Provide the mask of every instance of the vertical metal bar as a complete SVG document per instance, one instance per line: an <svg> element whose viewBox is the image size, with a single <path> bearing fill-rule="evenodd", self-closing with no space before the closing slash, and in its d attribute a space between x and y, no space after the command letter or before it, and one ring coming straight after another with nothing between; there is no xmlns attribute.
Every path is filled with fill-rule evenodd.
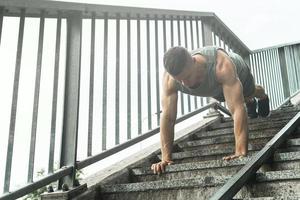
<svg viewBox="0 0 300 200"><path fill-rule="evenodd" d="M166 18L164 14L163 19L163 40L164 52L168 51L167 50L166 35Z"/></svg>
<svg viewBox="0 0 300 200"><path fill-rule="evenodd" d="M275 55L277 49L272 49L272 55L271 55L273 66L275 81L274 79L276 87L275 92L276 106L279 105L279 94L281 90L280 83L280 77L279 79L280 75L279 73L280 73L277 69L276 57L276 53Z"/></svg>
<svg viewBox="0 0 300 200"><path fill-rule="evenodd" d="M140 24L140 14L138 14L137 17L137 87L138 97L137 101L138 105L138 133L139 135L142 134L142 117L141 100L141 44L140 29L141 31Z"/></svg>
<svg viewBox="0 0 300 200"><path fill-rule="evenodd" d="M130 18L130 14L128 14L127 17L127 139L131 139L131 27Z"/></svg>
<svg viewBox="0 0 300 200"><path fill-rule="evenodd" d="M28 169L28 173L27 182L33 182L34 161L35 156L36 136L37 124L38 112L39 102L40 84L42 65L43 46L44 34L44 21L45 23L44 11L42 11L41 14L40 18L39 33L39 38L38 45L36 74L35 85L34 97L33 112L32 120L31 135L30 147L29 156Z"/></svg>
<svg viewBox="0 0 300 200"><path fill-rule="evenodd" d="M184 17L184 31L185 45L186 48L189 49L188 41L187 36L187 24L186 17ZM190 95L187 95L188 101L188 112L191 112L191 99Z"/></svg>
<svg viewBox="0 0 300 200"><path fill-rule="evenodd" d="M290 91L288 75L286 60L285 56L285 52L283 47L282 47L278 49L279 57L280 66L282 79L283 90L284 92L284 99L288 98L290 95Z"/></svg>
<svg viewBox="0 0 300 200"><path fill-rule="evenodd" d="M213 45L216 46L217 40L216 35L217 34L213 33Z"/></svg>
<svg viewBox="0 0 300 200"><path fill-rule="evenodd" d="M158 23L157 14L155 17L155 48L156 66L156 106L157 122L157 126L161 125L160 124L160 92L159 75L159 58L158 35Z"/></svg>
<svg viewBox="0 0 300 200"><path fill-rule="evenodd" d="M271 57L273 69L273 73L275 80L274 79L275 84L274 88L275 90L274 97L270 97L275 99L275 106L279 105L279 94L278 96L280 88L278 79L279 73L276 68L275 53L275 49L272 49L271 53Z"/></svg>
<svg viewBox="0 0 300 200"><path fill-rule="evenodd" d="M90 77L89 96L89 109L88 128L88 143L87 156L91 156L92 155L92 151L93 127L93 112L94 106L93 102L94 98L94 71L95 47L95 13L92 14L91 25L91 34L90 59Z"/></svg>
<svg viewBox="0 0 300 200"><path fill-rule="evenodd" d="M257 77L258 79L260 84L262 84L262 81L260 75L260 69L261 65L260 67L259 53L256 53L255 55L257 67Z"/></svg>
<svg viewBox="0 0 300 200"><path fill-rule="evenodd" d="M276 59L278 71L279 71L278 76L280 73L281 79L281 80L283 79L283 75L281 71L282 70L281 68L280 55L279 48L278 48L275 53L276 53L276 57L279 59ZM284 84L288 84L286 85L289 86L288 83L288 79L287 82L283 83L283 81L281 81L281 87L282 89L280 93L280 102L282 102L285 98L285 91ZM289 92L291 90L287 90L289 94Z"/></svg>
<svg viewBox="0 0 300 200"><path fill-rule="evenodd" d="M181 46L181 33L180 20L180 16L177 16L177 24L178 40L178 46ZM181 106L181 113L183 116L185 112L184 111L184 97L182 92L180 92Z"/></svg>
<svg viewBox="0 0 300 200"><path fill-rule="evenodd" d="M291 46L292 54L291 52L293 60L292 59L293 63L293 66L295 67L293 67L295 71L295 84L296 90L294 91L297 91L299 87L299 76L297 68L296 54L297 55L295 51L296 51L296 48L293 48L296 46Z"/></svg>
<svg viewBox="0 0 300 200"><path fill-rule="evenodd" d="M2 30L3 18L4 12L4 8L2 7L0 7L0 44L1 46L1 42Z"/></svg>
<svg viewBox="0 0 300 200"><path fill-rule="evenodd" d="M265 66L266 68L265 63L265 52L261 52L261 70L262 74L261 72L263 83L263 87L266 89L264 90L268 90L266 77L265 74L266 76L265 70ZM268 91L264 91L266 92Z"/></svg>
<svg viewBox="0 0 300 200"><path fill-rule="evenodd" d="M146 28L147 34L147 84L148 98L147 96L148 102L148 130L150 130L152 129L152 125L151 108L151 65L150 48L150 22L149 15L147 15L147 19L146 23L147 29Z"/></svg>
<svg viewBox="0 0 300 200"><path fill-rule="evenodd" d="M21 11L20 17L19 28L18 40L17 49L16 61L15 70L14 80L13 93L12 100L11 113L10 124L8 142L7 150L6 163L5 175L4 188L3 193L9 192L10 185L11 171L12 158L13 154L14 140L15 129L16 119L17 106L18 98L19 80L20 76L21 61L22 53L23 37L24 33L25 11L23 8Z"/></svg>
<svg viewBox="0 0 300 200"><path fill-rule="evenodd" d="M103 59L103 92L102 111L102 150L106 150L106 144L107 126L107 63L108 45L108 12L104 13L104 49L103 54L104 52Z"/></svg>
<svg viewBox="0 0 300 200"><path fill-rule="evenodd" d="M82 17L81 12L77 12L73 11L75 12L70 13L67 19L67 44L66 67L65 94L64 101L63 126L63 132L61 142L61 150L60 167L65 166L73 166L73 170L72 174L64 178L59 180L59 189L61 189L62 184L65 183L71 187L75 186L76 163L77 151L78 127L79 110L80 88L81 49L82 27Z"/></svg>
<svg viewBox="0 0 300 200"><path fill-rule="evenodd" d="M206 46L213 45L212 33L211 26L207 21L203 20L202 21L201 27L202 33L202 42L203 46ZM213 98L206 98L206 103L209 103L212 99Z"/></svg>
<svg viewBox="0 0 300 200"><path fill-rule="evenodd" d="M61 13L58 13L57 23L56 34L56 38L55 57L54 72L53 91L52 110L51 128L50 141L49 157L48 168L48 174L53 173L54 166L54 162L55 142L56 124L57 110L57 106L58 90L59 70L60 50L61 30Z"/></svg>
<svg viewBox="0 0 300 200"><path fill-rule="evenodd" d="M190 17L190 25L191 39L191 49L194 50L194 35L193 32L194 34L193 25L193 19L194 18ZM197 109L198 107L197 101L197 97L195 95L194 98L194 108Z"/></svg>
<svg viewBox="0 0 300 200"><path fill-rule="evenodd" d="M173 20L173 16L171 16L170 24L171 34L171 47L175 46L174 45L174 27L173 22L174 24Z"/></svg>
<svg viewBox="0 0 300 200"><path fill-rule="evenodd" d="M270 80L272 80L272 86L273 90L271 91L273 92L271 96L271 99L273 99L273 103L274 109L277 105L276 91L279 89L276 87L277 82L276 84L277 80L276 82L276 72L274 71L275 69L273 54L273 49L271 49L270 52L269 57L270 55L270 61L271 73L271 77L272 77L274 78Z"/></svg>
<svg viewBox="0 0 300 200"><path fill-rule="evenodd" d="M272 50L273 49L270 49L268 54L269 62L270 76L270 80L271 84L272 94L270 95L272 99L271 102L272 100L272 109L276 107L275 103L276 105L276 103L274 98L272 98L275 94L276 89L275 85L275 81L274 68L273 63L271 58Z"/></svg>
<svg viewBox="0 0 300 200"><path fill-rule="evenodd" d="M269 51L271 50L266 50L265 54L266 66L266 73L268 84L268 93L269 97L272 96L273 92L273 87L272 80L270 76L271 76L271 68L269 56ZM270 108L274 107L273 106L273 99L270 99Z"/></svg>
<svg viewBox="0 0 300 200"><path fill-rule="evenodd" d="M196 21L196 28L197 42L197 48L200 48L200 42L199 27L199 20L197 16ZM198 98L200 99L200 105L202 108L203 104L203 98L202 97Z"/></svg>
<svg viewBox="0 0 300 200"><path fill-rule="evenodd" d="M120 101L119 103L120 95L120 15L118 12L116 22L116 78L115 82L116 86L115 97L115 143L116 145L119 144L120 140L119 130L120 114Z"/></svg>
<svg viewBox="0 0 300 200"><path fill-rule="evenodd" d="M278 86L277 95L277 101L279 105L281 101L281 98L280 97L284 95L282 95L283 91L283 87L281 82L281 85L279 80L283 79L282 78L280 69L279 60L278 49L274 49L273 56L274 54L274 61L276 69L276 77L277 81L276 81Z"/></svg>
<svg viewBox="0 0 300 200"><path fill-rule="evenodd" d="M200 19L196 18L196 28L197 42L197 48L200 48L200 41L199 28L199 20Z"/></svg>

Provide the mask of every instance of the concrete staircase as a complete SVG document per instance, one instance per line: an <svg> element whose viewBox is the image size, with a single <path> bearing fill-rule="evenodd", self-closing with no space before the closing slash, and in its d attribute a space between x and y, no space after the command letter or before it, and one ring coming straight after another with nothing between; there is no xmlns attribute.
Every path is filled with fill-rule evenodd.
<svg viewBox="0 0 300 200"><path fill-rule="evenodd" d="M253 156L282 128L286 125L289 120L299 111L299 107L290 107L280 110L272 111L271 115L267 118L260 118L249 120L249 153L248 157L243 158L232 161L223 161L221 157L232 153L234 149L233 122L230 118L224 118L221 123L214 123L199 131L183 141L176 144L173 155L174 164L168 166L165 173L160 175L154 175L150 169L150 162L159 161L160 155L157 155L154 160L142 163L137 167L129 169L129 174L127 179L118 180L117 177L112 181L101 186L97 191L98 195L97 199L102 199L109 200L114 199L127 200L170 199L182 199L186 200L195 199L209 199L222 185L242 168L247 162ZM272 158L260 168L252 179L248 181L236 195L233 199L300 199L300 130L297 129L292 135L275 153Z"/></svg>

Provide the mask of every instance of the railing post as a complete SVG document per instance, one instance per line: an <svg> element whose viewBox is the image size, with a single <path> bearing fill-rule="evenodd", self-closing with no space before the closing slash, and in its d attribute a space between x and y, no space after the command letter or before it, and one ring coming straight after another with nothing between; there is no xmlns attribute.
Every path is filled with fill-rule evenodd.
<svg viewBox="0 0 300 200"><path fill-rule="evenodd" d="M284 99L288 98L290 95L289 80L288 78L287 67L285 55L284 47L282 47L278 49L279 57L280 66L282 81L284 95Z"/></svg>
<svg viewBox="0 0 300 200"><path fill-rule="evenodd" d="M65 92L63 120L63 127L61 149L60 167L67 166L73 166L73 170L72 174L64 178L59 181L59 189L61 189L63 184L67 184L70 188L71 187L75 186L75 182L77 149L78 123L79 106L80 84L80 71L81 49L81 42L82 20L81 12L70 12L70 13L67 19L67 47L66 64L65 87Z"/></svg>
<svg viewBox="0 0 300 200"><path fill-rule="evenodd" d="M208 21L206 20L202 20L202 37L203 35L202 39L202 43L204 47L205 46L213 45L212 28Z"/></svg>
<svg viewBox="0 0 300 200"><path fill-rule="evenodd" d="M203 46L212 46L214 44L213 39L212 28L210 22L206 20L202 20L202 42ZM208 113L206 117L212 117L218 115L220 115L220 111L219 113L215 108L210 108ZM217 102L216 100L210 97L207 98L207 103L210 103Z"/></svg>
<svg viewBox="0 0 300 200"><path fill-rule="evenodd" d="M1 40L2 30L3 18L4 12L4 8L2 7L0 7L0 43L1 45Z"/></svg>

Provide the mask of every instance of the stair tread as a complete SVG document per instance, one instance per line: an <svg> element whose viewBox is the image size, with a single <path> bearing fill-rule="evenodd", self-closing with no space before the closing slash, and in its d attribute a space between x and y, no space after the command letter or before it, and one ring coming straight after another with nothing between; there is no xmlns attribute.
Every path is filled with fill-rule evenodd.
<svg viewBox="0 0 300 200"><path fill-rule="evenodd" d="M218 160L203 161L186 163L175 164L169 165L166 169L165 173L171 172L186 171L191 170L210 169L226 167L239 166L245 165L254 155L250 156L249 156L234 160L230 161L225 161L220 159ZM291 161L300 160L300 151L296 152L278 153L274 153L273 160L274 162L278 162ZM152 170L148 167L144 167L140 168L134 168L132 169L133 175L138 175L153 174Z"/></svg>

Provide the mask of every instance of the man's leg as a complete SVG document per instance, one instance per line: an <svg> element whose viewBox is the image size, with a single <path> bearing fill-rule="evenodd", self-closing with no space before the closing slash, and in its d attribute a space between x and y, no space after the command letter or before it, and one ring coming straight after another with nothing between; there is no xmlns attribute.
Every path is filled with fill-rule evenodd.
<svg viewBox="0 0 300 200"><path fill-rule="evenodd" d="M246 104L248 117L252 119L255 118L259 117L258 116L257 109L257 102L255 98L254 99L254 95L250 97L245 97L245 102Z"/></svg>
<svg viewBox="0 0 300 200"><path fill-rule="evenodd" d="M270 111L269 102L269 98L265 91L263 87L259 85L256 85L255 90L254 96L257 98L258 98L258 115L262 117L266 117L268 116Z"/></svg>

